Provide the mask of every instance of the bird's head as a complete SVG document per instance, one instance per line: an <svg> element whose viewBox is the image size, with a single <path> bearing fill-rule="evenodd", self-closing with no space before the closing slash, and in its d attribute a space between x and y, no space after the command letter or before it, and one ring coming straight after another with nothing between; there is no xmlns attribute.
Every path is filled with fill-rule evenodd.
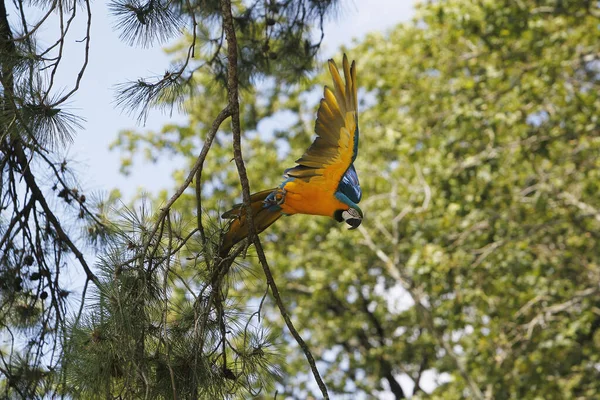
<svg viewBox="0 0 600 400"><path fill-rule="evenodd" d="M359 207L355 205L354 207L350 207L346 210L339 210L336 213L335 219L340 222L344 221L346 223L350 226L350 230L356 229L362 223L363 215L362 211Z"/></svg>

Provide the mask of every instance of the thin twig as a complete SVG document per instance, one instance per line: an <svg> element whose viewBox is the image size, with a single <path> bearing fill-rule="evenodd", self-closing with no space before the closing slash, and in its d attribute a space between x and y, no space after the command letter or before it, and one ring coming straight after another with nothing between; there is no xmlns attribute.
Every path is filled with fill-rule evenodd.
<svg viewBox="0 0 600 400"><path fill-rule="evenodd" d="M231 111L229 105L220 112L214 121L208 133L201 152L185 181L171 197L163 208L162 207L156 222L141 253L142 257L147 252L150 244L150 239L155 236L162 222L172 206L175 202L184 192L189 186L198 172L200 178L205 159L212 144L215 136L222 122L231 115ZM140 256L137 256L132 259L134 260Z"/></svg>
<svg viewBox="0 0 600 400"><path fill-rule="evenodd" d="M163 334L162 338L167 354L167 364L171 381L172 392L174 400L178 399L174 372L171 363L171 354L169 340L164 338L168 337L167 328L167 317L169 306L169 299L167 289L168 278L171 267L170 264L171 260L171 256L169 255L166 260L166 267L164 272L163 285L164 308L163 311ZM166 218L169 237L168 242L167 252L170 253L172 248L172 244L173 234L169 212Z"/></svg>
<svg viewBox="0 0 600 400"><path fill-rule="evenodd" d="M91 23L92 19L91 8L89 0L86 0L85 3L87 14L86 35L85 39L85 43L84 62L77 75L75 86L55 103L54 102L54 106L61 104L67 100L79 89L80 85L82 79L88 64L89 58L89 49L91 37Z"/></svg>

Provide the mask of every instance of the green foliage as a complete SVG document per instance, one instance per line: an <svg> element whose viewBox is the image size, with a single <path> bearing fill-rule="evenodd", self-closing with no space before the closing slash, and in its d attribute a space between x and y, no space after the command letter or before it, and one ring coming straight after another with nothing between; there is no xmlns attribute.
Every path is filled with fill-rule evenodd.
<svg viewBox="0 0 600 400"><path fill-rule="evenodd" d="M256 324L256 314L249 311L247 297L230 298L226 295L230 286L239 285L239 275L245 270L243 265L226 266L212 261L211 252L204 248L195 230L177 218L167 218L157 236L150 236L153 220L148 209L141 203L139 212L125 210L121 213L118 239L111 242L110 247L98 265L100 282L81 319L74 320L67 334L68 341L63 360L65 379L60 391L77 398L98 399L109 397L138 398L247 398L263 391L272 391L272 380L280 375L278 352L274 350L276 336ZM193 263L194 272L191 278L185 278L182 261L187 265ZM196 255L186 259L181 253ZM218 227L214 226L207 232L216 231ZM230 272L225 278L223 270Z"/></svg>
<svg viewBox="0 0 600 400"><path fill-rule="evenodd" d="M599 199L600 105L600 10L596 1L481 1L451 0L422 5L414 22L401 25L385 36L372 35L347 53L357 59L361 101L361 144L356 166L363 186L365 219L361 230L348 232L331 220L299 216L279 221L262 237L285 302L322 366L328 386L333 392L376 397L379 390L391 390L398 399L411 393L398 383L400 374L413 381L415 397L439 399L479 398L560 399L593 398L600 390L598 339L600 323L599 259L600 203ZM325 75L313 81L289 87L265 85L243 93L242 104L246 136L244 150L253 189L257 191L275 185L283 172L311 141L315 104L301 94L322 85ZM193 97L189 127L166 127L162 134L122 134L118 145L134 153L143 145L157 158L166 150L195 157L197 132L203 132L220 107L212 100L208 75L196 74L199 94ZM223 130L205 168L203 209L212 216L236 201L237 189L228 132ZM298 348L289 344L282 389L303 399L315 391ZM258 134L264 117L275 112L290 116L290 125L272 136ZM256 297L264 290L263 275L248 275L244 292L256 288ZM191 194L178 205L184 219L193 217L194 203ZM435 390L425 371L445 374ZM264 317L273 326L282 327L282 321L275 312Z"/></svg>
<svg viewBox="0 0 600 400"><path fill-rule="evenodd" d="M220 0L191 1L187 0L168 1L158 0L113 0L110 4L111 11L117 20L117 25L122 39L132 44L147 45L157 42L165 42L186 28L195 27L187 35L187 40L178 44L182 51L177 60L163 75L124 83L118 86L117 102L126 109L138 112L139 119L144 119L150 108L181 107L184 96L194 94L197 87L190 84L197 72L206 74L211 77L209 86L217 85L220 92L225 93L227 78L227 57ZM296 82L314 69L314 61L324 36L323 20L335 11L338 0L317 1L309 0L279 1L273 0L253 0L242 2L234 2L232 10L237 39L238 57L238 84L242 87L249 88L266 78L274 78L284 83ZM319 39L315 40L315 31L320 33Z"/></svg>

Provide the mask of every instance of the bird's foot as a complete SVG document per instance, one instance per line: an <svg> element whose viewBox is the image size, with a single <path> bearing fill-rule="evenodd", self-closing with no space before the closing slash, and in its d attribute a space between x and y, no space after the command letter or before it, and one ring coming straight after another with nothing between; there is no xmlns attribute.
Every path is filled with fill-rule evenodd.
<svg viewBox="0 0 600 400"><path fill-rule="evenodd" d="M285 189L279 188L277 189L267 196L263 202L265 207L274 206L278 206L282 205L285 201L285 197L287 192Z"/></svg>

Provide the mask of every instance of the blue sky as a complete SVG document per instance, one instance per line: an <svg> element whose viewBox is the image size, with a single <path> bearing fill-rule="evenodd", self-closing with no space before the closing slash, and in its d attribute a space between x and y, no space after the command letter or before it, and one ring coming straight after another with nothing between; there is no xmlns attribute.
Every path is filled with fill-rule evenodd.
<svg viewBox="0 0 600 400"><path fill-rule="evenodd" d="M159 46L147 49L134 48L121 42L112 27L114 19L110 16L105 2L92 2L92 23L90 61L80 88L70 105L77 114L85 118L84 129L79 133L68 150L68 157L75 161L75 167L85 189L93 191L108 191L113 188L119 188L127 200L140 188L150 192L172 187L171 173L174 166L169 160L161 160L157 165L137 160L129 177L119 174L119 151L109 151L109 145L122 129L152 130L157 131L167 122L185 121L184 116L178 115L171 116L158 111L151 112L144 126L139 125L135 116L121 113L114 104L114 85L141 77L163 74L169 63L169 59ZM326 22L323 49L320 56L324 60L335 55L341 45L350 45L355 37L359 39L369 32L386 30L400 22L408 20L414 15L413 0L373 0L365 1L341 0L338 14ZM73 83L73 77L80 67L83 45L76 42L84 33L84 21L80 21L66 51L65 67L59 77L59 86L70 87ZM360 66L360 55L353 55L357 60Z"/></svg>

